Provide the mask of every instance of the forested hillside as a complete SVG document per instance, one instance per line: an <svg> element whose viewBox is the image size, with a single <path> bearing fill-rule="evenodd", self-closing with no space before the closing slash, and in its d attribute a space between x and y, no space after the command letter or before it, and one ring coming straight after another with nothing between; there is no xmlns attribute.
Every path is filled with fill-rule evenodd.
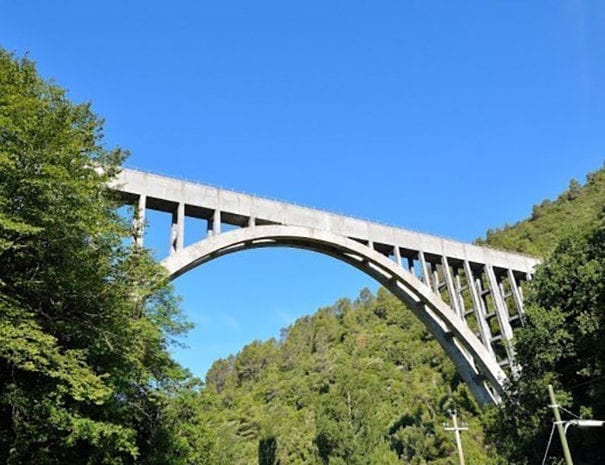
<svg viewBox="0 0 605 465"><path fill-rule="evenodd" d="M554 250L559 240L575 231L584 231L594 229L597 225L605 207L605 167L586 175L586 181L583 185L575 179L570 180L568 189L559 195L556 200L545 200L533 206L531 217L521 221L512 226L507 225L502 228L489 229L485 238L477 239L478 243L497 248L512 250L532 255L545 257Z"/></svg>
<svg viewBox="0 0 605 465"><path fill-rule="evenodd" d="M527 372L512 385L503 408L481 413L440 348L411 313L383 288L376 297L364 292L356 302L343 301L300 320L286 330L282 341L255 342L230 359L217 361L210 370L198 406L199 421L213 430L212 439L205 444L210 463L250 463L259 453L259 464L347 464L456 463L453 441L443 430L448 408L457 408L472 427L463 440L469 464L509 463L526 464L541 460L552 420L546 396L546 384L554 383L565 405L585 414L603 411L593 382L601 376L603 357L590 351L600 343L602 314L597 307L605 302L602 290L605 280L602 235L598 232L605 203L605 168L589 174L585 186L572 180L569 188L554 201L545 201L533 209L532 218L488 233L482 244L550 257L539 270L528 295L529 305L525 329L518 333L518 354ZM600 455L594 433L582 439L570 433L577 446L589 447L578 458ZM556 443L551 451L554 457L562 457ZM575 367L561 376L557 367ZM574 386L575 398L564 386ZM578 259L587 266L575 269ZM488 441L483 436L483 427L488 430Z"/></svg>
<svg viewBox="0 0 605 465"><path fill-rule="evenodd" d="M548 463L563 463L560 442L556 436L547 452L553 419L547 387L552 384L563 407L563 421L577 417L605 419L605 354L604 350L605 332L605 167L588 174L584 186L572 179L568 189L554 201L545 201L533 207L532 217L513 226L488 232L487 237L479 242L492 246L529 253L546 257L528 288L524 326L515 332L515 346L518 362L523 368L521 376L511 382L502 407L489 413L485 422L488 437L494 442L508 463L518 465L541 463L546 454ZM578 429L572 427L567 434L575 464L589 464L605 463L605 428Z"/></svg>
<svg viewBox="0 0 605 465"><path fill-rule="evenodd" d="M310 316L301 319L284 331L282 341L253 342L234 357L217 361L208 372L206 385L195 402L199 421L212 431L211 440L199 448L209 454L201 462L209 464L251 464L259 458L259 464L402 464L456 464L454 437L444 430L443 423L448 421L447 408L456 408L463 420L470 423L470 430L464 439L469 464L496 464L493 454L486 446L476 416L478 407L442 350L410 311L383 288L375 297L366 289L355 302L343 300Z"/></svg>
<svg viewBox="0 0 605 465"><path fill-rule="evenodd" d="M102 144L102 122L86 104L71 104L61 88L40 78L33 63L0 50L0 463L17 464L340 465L457 464L453 436L444 430L448 409L455 409L470 429L462 435L468 465L523 465L540 462L552 422L545 386L552 383L566 409L586 417L605 418L605 238L603 223L605 199L605 168L590 174L585 185L575 182L555 201L535 206L532 218L501 230L489 231L482 243L547 257L527 290L524 328L515 332L516 352L524 371L509 385L503 408L481 411L440 347L408 309L382 288L375 296L364 289L355 301L344 299L284 329L280 340L254 341L236 355L214 363L203 384L171 359L169 348L174 339L188 329L162 269L145 250L128 245L131 225L117 214L118 204L105 185L119 169L125 154ZM568 432L578 465L605 462L604 431ZM552 457L562 456L555 440Z"/></svg>
<svg viewBox="0 0 605 465"><path fill-rule="evenodd" d="M563 405L562 419L571 420L577 417L605 420L605 287L605 229L602 222L597 228L579 231L561 240L552 254L536 272L527 301L525 325L514 334L517 360L523 368L521 376L510 384L502 408L493 411L493 417L486 422L489 435L510 464L521 465L540 463L545 453L552 427L553 417L547 387L552 384L557 394L557 401ZM580 429L571 427L567 435L576 465L605 464L605 428ZM551 456L559 459L548 463L562 463L560 443L557 437L552 443Z"/></svg>

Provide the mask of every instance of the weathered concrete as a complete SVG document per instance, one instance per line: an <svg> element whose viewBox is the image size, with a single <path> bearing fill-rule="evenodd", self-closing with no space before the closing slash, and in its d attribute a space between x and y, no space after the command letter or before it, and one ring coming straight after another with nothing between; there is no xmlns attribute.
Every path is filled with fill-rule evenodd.
<svg viewBox="0 0 605 465"><path fill-rule="evenodd" d="M451 260L466 261L477 263L489 263L495 267L531 273L538 260L533 257L501 251L431 235L393 227L327 212L218 188L134 170L126 169L119 175L115 185L117 189L134 196L147 195L147 208L174 212L180 203L188 207L199 207L188 209L187 216L208 219L218 211L224 223L245 227L251 217L258 224L281 224L310 227L367 242L373 242L376 248L391 249L395 246L405 250L404 257L413 251L422 250L425 255L446 256Z"/></svg>
<svg viewBox="0 0 605 465"><path fill-rule="evenodd" d="M169 256L163 263L172 277L176 277L204 263L224 255L236 252L243 249L283 246L307 249L326 254L348 263L373 277L406 303L429 328L448 354L479 400L483 402L491 401L494 393L490 392L483 382L481 374L489 380L490 384L499 388L506 377L504 372L480 341L472 332L460 317L431 290L414 275L383 255L351 239L328 232L304 227L279 225L239 229L214 236L183 249L181 253ZM455 342L463 346L470 356L463 355Z"/></svg>
<svg viewBox="0 0 605 465"><path fill-rule="evenodd" d="M146 208L172 213L169 255L163 262L172 278L217 257L243 249L282 246L302 248L326 254L348 263L375 278L408 305L440 343L480 402L498 401L507 376L502 366L516 371L512 343L514 328L522 324L524 312L520 285L531 276L538 259L352 218L318 210L134 170L124 170L112 186L125 200L138 206L135 219L136 243L142 244L141 230ZM186 216L204 219L208 221L208 237L184 249L184 220ZM221 234L221 223L237 226L241 228Z"/></svg>

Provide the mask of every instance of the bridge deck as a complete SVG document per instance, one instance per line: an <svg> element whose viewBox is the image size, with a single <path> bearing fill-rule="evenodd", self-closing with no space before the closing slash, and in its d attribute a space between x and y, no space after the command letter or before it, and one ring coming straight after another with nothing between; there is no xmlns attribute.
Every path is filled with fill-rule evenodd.
<svg viewBox="0 0 605 465"><path fill-rule="evenodd" d="M523 283L530 278L539 259L368 221L219 188L125 168L111 186L125 201L138 205L133 232L135 242L142 246L145 213L147 209L164 211L172 214L169 255L163 262L173 277L211 259L246 247L277 246L281 245L306 248L328 254L351 264L379 281L411 308L440 343L480 402L498 401L507 375L503 368L514 374L520 370L515 361L513 331L524 323ZM208 236L184 248L186 216L208 220ZM221 234L222 223L243 227L238 230Z"/></svg>
<svg viewBox="0 0 605 465"><path fill-rule="evenodd" d="M491 264L494 268L513 271L520 274L531 273L539 260L529 256L492 249L472 244L359 219L224 189L130 169L124 169L119 175L113 187L122 194L125 199L133 202L141 195L146 196L146 208L175 213L179 204L184 204L186 216L212 220L215 211L220 211L220 222L245 227L252 221L257 225L279 224L306 227L327 231L367 243L371 242L374 249L388 255L398 246L402 257L414 257L420 249L429 261L446 255L452 265L466 261L472 264Z"/></svg>

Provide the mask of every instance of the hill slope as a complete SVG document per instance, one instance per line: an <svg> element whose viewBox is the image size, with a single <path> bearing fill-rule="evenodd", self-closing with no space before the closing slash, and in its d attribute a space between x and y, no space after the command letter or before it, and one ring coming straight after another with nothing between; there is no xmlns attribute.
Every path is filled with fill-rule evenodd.
<svg viewBox="0 0 605 465"><path fill-rule="evenodd" d="M318 465L456 464L457 460L453 439L443 428L448 408L455 408L471 428L463 436L467 464L506 464L485 440L479 417L479 409L442 350L414 315L382 288L375 297L365 290L355 302L344 299L312 316L302 318L284 331L281 341L252 342L236 355L216 362L208 372L205 387L190 398L180 400L174 415L188 418L185 435L199 462L207 464ZM544 256L549 255L560 239L573 229L588 230L598 223L605 204L605 172L604 168L588 175L584 186L572 180L568 189L554 201L545 201L534 207L532 217L514 225L490 231L478 242L489 246Z"/></svg>
<svg viewBox="0 0 605 465"><path fill-rule="evenodd" d="M584 186L572 178L569 187L555 201L545 200L538 205L534 205L531 217L521 221L512 226L488 230L485 238L478 239L477 243L493 247L525 253L532 255L545 257L553 251L558 241L573 229L588 230L593 229L602 215L605 207L605 167L588 174Z"/></svg>
<svg viewBox="0 0 605 465"><path fill-rule="evenodd" d="M453 464L456 459L453 438L442 426L448 420L447 408L457 408L464 421L470 422L472 432L464 437L469 463L495 464L487 455L480 426L474 417L478 412L477 406L442 350L410 311L382 288L375 297L365 289L354 303L343 299L331 307L321 309L313 316L302 318L285 331L282 341L253 342L234 357L217 361L208 372L206 388L201 392L201 421L217 433L206 446L208 454L203 463L251 464L258 459L260 464L397 464L404 463Z"/></svg>

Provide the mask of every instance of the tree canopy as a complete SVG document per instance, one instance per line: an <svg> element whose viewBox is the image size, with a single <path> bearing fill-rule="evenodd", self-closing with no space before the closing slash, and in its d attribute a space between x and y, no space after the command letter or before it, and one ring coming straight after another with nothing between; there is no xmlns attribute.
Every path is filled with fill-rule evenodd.
<svg viewBox="0 0 605 465"><path fill-rule="evenodd" d="M572 179L569 186L555 201L546 200L534 207L531 218L500 230L489 231L484 241L487 245L543 255L546 259L538 269L528 291L525 327L515 332L515 345L518 361L523 368L520 378L512 381L508 388L509 394L501 408L493 411L487 421L488 436L498 445L498 449L511 464L541 463L553 420L547 389L548 384L553 384L559 400L570 412L588 418L605 419L604 389L605 291L605 231L604 227L605 183L605 167L588 174L584 186ZM570 429L568 434L575 463L602 463L605 459L605 429L576 430ZM550 455L555 464L563 461L559 442L555 439Z"/></svg>
<svg viewBox="0 0 605 465"><path fill-rule="evenodd" d="M519 362L523 368L522 375L509 386L509 395L502 408L497 411L491 423L491 436L512 464L529 464L541 461L552 423L552 411L549 407L547 384L554 385L559 401L571 412L586 418L605 419L605 347L602 343L605 339L605 229L602 225L594 230L574 233L561 241L552 255L538 270L532 283L527 315L527 325L515 334L515 344ZM604 432L600 429L576 431L571 429L568 436L576 463L602 463L605 459ZM556 440L552 455L562 457ZM565 413L566 419L573 419Z"/></svg>
<svg viewBox="0 0 605 465"><path fill-rule="evenodd" d="M40 78L32 62L0 50L0 462L12 464L100 463L105 464L158 463L155 447L162 435L171 434L163 420L171 386L177 386L188 376L169 356L168 347L172 338L187 329L163 270L146 253L125 244L131 228L117 215L116 203L105 184L118 170L126 154L120 149L107 150L102 143L102 122L91 110L90 104L71 104L63 89Z"/></svg>
<svg viewBox="0 0 605 465"><path fill-rule="evenodd" d="M375 296L365 289L354 302L344 299L309 316L302 318L282 332L282 340L256 341L246 346L235 356L217 361L207 373L205 389L196 395L200 421L216 432L210 443L203 463L212 464L226 463L243 464L255 463L257 455L260 464L320 465L329 464L373 465L384 464L457 464L453 437L444 428L449 408L457 408L464 420L470 423L472 433L463 438L469 464L496 464L496 458L487 450L478 416L480 409L443 351L413 314L395 297L383 288Z"/></svg>

